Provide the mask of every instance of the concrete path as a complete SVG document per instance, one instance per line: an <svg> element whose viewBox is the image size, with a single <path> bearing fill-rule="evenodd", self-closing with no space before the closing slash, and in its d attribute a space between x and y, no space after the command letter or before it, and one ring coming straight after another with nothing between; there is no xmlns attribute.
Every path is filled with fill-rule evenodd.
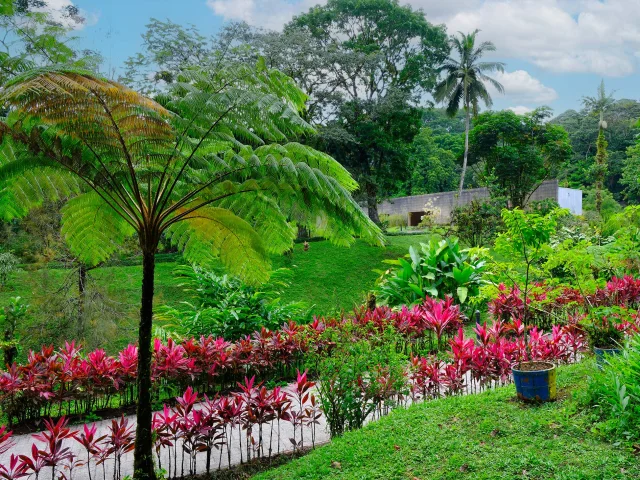
<svg viewBox="0 0 640 480"><path fill-rule="evenodd" d="M36 443L41 449L45 446L33 438L33 434L13 436L14 445L8 452L0 456L0 464L8 467L11 454L31 456L32 445ZM232 432L231 451L231 466L239 464L242 459L246 463L247 455L247 442L246 433L242 431L239 439L239 431L236 427ZM91 480L113 480L114 461L112 457L103 465L96 466L94 461L91 462ZM290 438L294 438L294 429L290 422L280 421L280 452L290 452L294 449ZM268 454L270 437L272 439L272 454L276 454L278 449L277 434L277 423L263 425L264 456ZM229 466L227 446L223 446L221 450L212 450L211 469L225 468ZM86 452L80 443L71 439L65 441L63 446L69 448L79 461L86 462ZM86 464L73 469L71 479L69 479L69 469L63 469L66 480L90 480ZM330 440L323 417L315 431L315 445L326 443ZM121 478L133 474L133 451L123 456L121 463ZM110 419L96 422L98 428L97 437L108 434L111 423ZM197 473L204 473L206 468L206 453L198 453L197 458ZM304 447L310 447L312 443L312 427L304 427L302 434L304 438ZM162 448L160 457L163 470L169 469L169 448ZM178 441L177 450L178 454L177 475L181 477L182 467L181 463L182 451L182 443ZM51 467L46 467L39 473L39 479L51 479ZM184 468L185 475L189 473L189 460L185 453ZM126 416L135 432L136 416ZM173 449L171 446L171 477L173 477L174 463ZM301 442L301 435L300 428L296 428L295 437L297 442ZM73 430L82 430L82 425L69 427ZM257 426L252 437L258 442ZM157 466L158 460L154 453L154 458ZM256 453L252 452L252 459ZM58 472L55 479L59 478Z"/></svg>

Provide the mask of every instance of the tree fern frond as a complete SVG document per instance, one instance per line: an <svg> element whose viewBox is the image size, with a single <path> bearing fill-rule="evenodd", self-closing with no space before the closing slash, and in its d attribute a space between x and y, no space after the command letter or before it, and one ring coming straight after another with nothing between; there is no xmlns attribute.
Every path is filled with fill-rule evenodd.
<svg viewBox="0 0 640 480"><path fill-rule="evenodd" d="M220 262L233 274L238 276L248 282L257 283L266 281L269 276L270 260L266 249L259 236L250 224L226 209L213 207L203 207L183 220L169 227L167 233L172 243L182 250L184 258L190 262L203 266L210 266Z"/></svg>
<svg viewBox="0 0 640 480"><path fill-rule="evenodd" d="M100 198L95 192L89 192L76 197L68 201L62 210L62 234L72 253L86 264L91 266L96 265L108 259L122 243L125 238L132 236L136 233L129 224Z"/></svg>

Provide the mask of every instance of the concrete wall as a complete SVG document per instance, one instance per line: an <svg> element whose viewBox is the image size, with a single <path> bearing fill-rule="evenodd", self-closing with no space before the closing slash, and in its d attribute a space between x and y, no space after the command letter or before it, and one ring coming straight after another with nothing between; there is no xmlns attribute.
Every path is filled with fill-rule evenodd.
<svg viewBox="0 0 640 480"><path fill-rule="evenodd" d="M449 192L403 197L387 200L379 205L378 210L379 214L396 214L407 215L412 226L416 222L411 222L412 218L419 218L419 215L411 215L412 212L424 212L426 204L433 213L434 220L438 223L448 223L455 205L465 205L476 199L485 199L491 197L487 188L465 189L456 203L457 192ZM582 211L582 192L578 190L559 188L557 180L549 180L542 183L530 197L530 201L538 201L551 198L556 201L564 208L569 208L572 213L580 215Z"/></svg>

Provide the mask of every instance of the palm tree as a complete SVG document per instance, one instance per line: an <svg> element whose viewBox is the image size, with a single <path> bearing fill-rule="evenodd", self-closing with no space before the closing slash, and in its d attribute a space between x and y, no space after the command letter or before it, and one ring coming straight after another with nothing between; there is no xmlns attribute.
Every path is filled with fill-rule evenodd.
<svg viewBox="0 0 640 480"><path fill-rule="evenodd" d="M491 107L493 102L486 88L487 83L491 85L500 93L504 93L504 88L499 82L485 74L496 71L504 72L504 62L482 62L481 58L485 53L497 50L493 43L488 41L476 46L476 37L480 30L476 30L468 35L458 31L458 36L452 36L450 40L451 47L457 52L459 59L448 57L444 64L439 68L439 74L444 76L435 87L433 96L437 103L447 102L446 113L452 117L456 115L462 105L465 111L465 148L458 197L462 192L467 166L469 146L470 114L477 115L480 101L484 103L487 108Z"/></svg>
<svg viewBox="0 0 640 480"><path fill-rule="evenodd" d="M602 80L595 97L586 96L582 98L583 105L588 114L599 118L598 129L598 135L596 143L597 151L595 159L594 178L595 176L595 205L597 213L601 213L602 205L602 192L604 188L604 183L607 171L607 142L605 138L604 131L607 127L607 123L604 118L606 110L615 103L613 92L607 95L604 80Z"/></svg>
<svg viewBox="0 0 640 480"><path fill-rule="evenodd" d="M259 63L255 66L220 63L213 68L194 68L183 71L169 91L153 101L120 84L71 68L37 69L11 80L0 93L0 102L9 106L10 114L0 125L0 135L5 141L28 148L28 154L0 169L0 178L9 196L13 195L10 181L17 178L46 186L54 196L75 193L62 209L62 232L72 253L90 264L108 258L125 238L136 235L143 256L137 389L138 397L134 469L136 478L155 479L152 452L151 361L155 257L162 236L182 250L185 260L205 266L222 263L229 271L252 283L269 278L269 253L281 253L290 248L296 235L296 224L310 227L338 245L349 245L357 235L375 244L382 244L382 234L350 196L358 185L340 164L324 153L288 140L314 131L299 115L307 98L288 77ZM45 194L35 187L31 203L38 203ZM83 187L76 187L72 181L80 179Z"/></svg>

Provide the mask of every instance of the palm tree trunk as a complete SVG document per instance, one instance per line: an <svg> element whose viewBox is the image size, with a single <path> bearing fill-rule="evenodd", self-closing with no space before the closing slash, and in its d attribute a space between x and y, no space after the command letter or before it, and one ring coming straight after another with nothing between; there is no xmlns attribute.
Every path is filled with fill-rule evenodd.
<svg viewBox="0 0 640 480"><path fill-rule="evenodd" d="M458 201L462 194L466 172L468 159L469 143L470 117L470 111L469 106L467 103L465 106L465 143L463 160L463 164L462 168L460 181L458 195ZM466 90L465 95L466 97Z"/></svg>
<svg viewBox="0 0 640 480"><path fill-rule="evenodd" d="M152 350L151 346L153 307L155 260L155 248L144 248L143 253L142 295L140 315L137 383L138 393L136 438L134 456L134 478L141 480L155 480L155 475L152 450L152 413L151 390L151 372Z"/></svg>

